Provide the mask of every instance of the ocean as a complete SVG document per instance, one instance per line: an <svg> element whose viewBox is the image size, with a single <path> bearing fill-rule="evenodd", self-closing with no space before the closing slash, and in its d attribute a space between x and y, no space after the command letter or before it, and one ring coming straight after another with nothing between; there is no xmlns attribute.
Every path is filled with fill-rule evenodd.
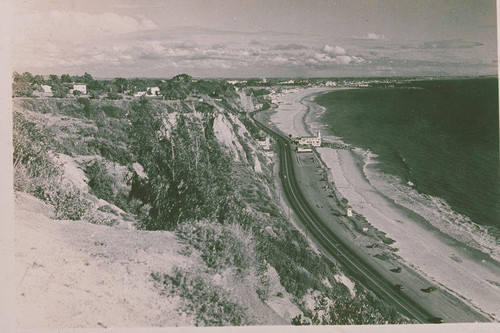
<svg viewBox="0 0 500 333"><path fill-rule="evenodd" d="M364 163L363 169L366 177L379 191L395 202L412 210L421 215L440 230L469 245L490 254L500 252L500 190L498 80L494 78L473 79L414 81L386 87L332 91L318 96L314 101L325 109L320 121L328 126L328 130L344 142L353 145Z"/></svg>

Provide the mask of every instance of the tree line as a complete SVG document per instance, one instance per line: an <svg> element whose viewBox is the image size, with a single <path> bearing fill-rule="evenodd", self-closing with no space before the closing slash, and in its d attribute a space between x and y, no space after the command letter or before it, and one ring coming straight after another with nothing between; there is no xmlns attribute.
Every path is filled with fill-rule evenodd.
<svg viewBox="0 0 500 333"><path fill-rule="evenodd" d="M148 92L148 88L153 87L158 87L159 91L158 96L167 99L184 99L192 93L205 94L211 97L218 97L232 90L234 93L234 87L223 80L195 80L190 76L186 74L177 75L170 79L152 78L128 78L117 77L113 79L94 79L92 75L86 72L82 75L73 75L65 74L59 75L51 74L47 76L38 75L34 75L29 72L19 73L14 71L12 85L12 97L33 97L35 91L43 92L42 84L51 86L53 97L60 98L68 97L70 91L73 87L73 83L82 83L87 85L87 93L90 98L97 98L120 99L127 95L133 95L138 92ZM78 96L82 93L76 90L72 93Z"/></svg>

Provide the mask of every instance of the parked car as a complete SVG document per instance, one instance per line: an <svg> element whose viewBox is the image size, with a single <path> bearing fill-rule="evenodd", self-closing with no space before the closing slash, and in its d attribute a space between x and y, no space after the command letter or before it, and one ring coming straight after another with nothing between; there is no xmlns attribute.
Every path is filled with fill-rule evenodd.
<svg viewBox="0 0 500 333"><path fill-rule="evenodd" d="M423 289L419 289L423 292L430 293L437 290L437 288L436 287L432 287L433 286Z"/></svg>
<svg viewBox="0 0 500 333"><path fill-rule="evenodd" d="M395 286L394 284L394 288L397 290L402 291L404 290L404 286L400 284L396 284Z"/></svg>

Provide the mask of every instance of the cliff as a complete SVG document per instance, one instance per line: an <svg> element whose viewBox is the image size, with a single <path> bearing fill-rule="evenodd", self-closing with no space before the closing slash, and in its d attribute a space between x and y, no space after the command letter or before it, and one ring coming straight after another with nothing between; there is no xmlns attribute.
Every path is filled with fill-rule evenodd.
<svg viewBox="0 0 500 333"><path fill-rule="evenodd" d="M22 327L43 327L225 325L333 323L380 323L405 321L402 317L357 284L346 278L336 265L319 255L286 218L279 203L274 185L274 158L256 144L264 138L247 113L257 101L250 91L236 91L229 85L218 82L209 85L184 80L172 85L171 100L150 99L110 100L70 99L14 99L14 155L17 222L20 227L16 237L18 260L16 265L20 286L17 297L20 308L18 319ZM353 311L341 320L331 314L348 305ZM44 239L31 250L29 239ZM37 312L38 316L26 316L27 312Z"/></svg>

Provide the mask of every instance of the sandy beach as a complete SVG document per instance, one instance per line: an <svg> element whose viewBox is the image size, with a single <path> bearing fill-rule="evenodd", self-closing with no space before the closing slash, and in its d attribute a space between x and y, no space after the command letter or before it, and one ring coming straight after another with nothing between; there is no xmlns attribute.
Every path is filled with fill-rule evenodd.
<svg viewBox="0 0 500 333"><path fill-rule="evenodd" d="M363 216L372 227L382 232L395 241L390 247L396 250L400 261L405 265L411 267L417 272L473 307L498 320L500 319L500 264L488 256L463 244L441 232L419 215L399 205L378 191L368 180L363 172L363 158L356 151L323 147L317 149L321 159L328 168L327 173L329 181L334 185L337 193L342 197L347 199L354 212ZM324 109L312 102L314 96L329 89L313 88L281 95L283 102L271 116L271 121L282 131L295 137L310 135L320 130L326 142L336 142L340 139L328 133L328 128L317 121Z"/></svg>

